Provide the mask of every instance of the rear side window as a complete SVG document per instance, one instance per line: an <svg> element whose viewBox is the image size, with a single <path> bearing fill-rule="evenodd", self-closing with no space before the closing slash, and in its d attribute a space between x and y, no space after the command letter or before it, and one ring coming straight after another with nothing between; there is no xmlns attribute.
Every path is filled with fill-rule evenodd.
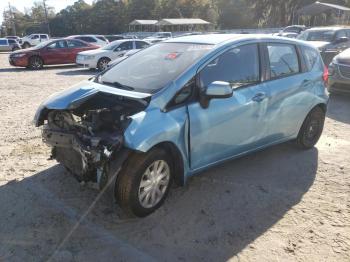
<svg viewBox="0 0 350 262"><path fill-rule="evenodd" d="M283 44L268 44L267 47L270 65L270 70L271 78L273 79L282 77L295 74L299 72L299 63L297 53L295 48L293 45Z"/></svg>
<svg viewBox="0 0 350 262"><path fill-rule="evenodd" d="M86 42L93 43L97 42L97 40L91 37L78 37L76 38Z"/></svg>
<svg viewBox="0 0 350 262"><path fill-rule="evenodd" d="M35 35L30 38L32 39L38 39L39 37L39 35Z"/></svg>
<svg viewBox="0 0 350 262"><path fill-rule="evenodd" d="M230 50L216 58L207 65L200 73L200 82L202 87L206 87L210 84L216 81L223 81L228 82L235 88L247 85L256 83L260 81L259 59L259 55L258 48L256 44L250 44L234 48Z"/></svg>
<svg viewBox="0 0 350 262"><path fill-rule="evenodd" d="M132 41L128 41L123 43L122 43L117 47L117 51L121 51L134 49L133 48L133 43Z"/></svg>
<svg viewBox="0 0 350 262"><path fill-rule="evenodd" d="M45 39L49 38L46 36L48 35L40 35L40 38Z"/></svg>
<svg viewBox="0 0 350 262"><path fill-rule="evenodd" d="M74 40L67 40L68 49L69 48L85 47L87 45L82 42Z"/></svg>
<svg viewBox="0 0 350 262"><path fill-rule="evenodd" d="M309 47L303 46L301 48L302 54L304 58L305 64L307 71L311 71L314 67L318 59L319 55L317 51Z"/></svg>
<svg viewBox="0 0 350 262"><path fill-rule="evenodd" d="M141 41L135 41L136 45L136 49L142 49L149 46L149 44L145 42Z"/></svg>
<svg viewBox="0 0 350 262"><path fill-rule="evenodd" d="M103 41L106 42L107 42L107 39L105 37L101 36L97 36L98 39Z"/></svg>

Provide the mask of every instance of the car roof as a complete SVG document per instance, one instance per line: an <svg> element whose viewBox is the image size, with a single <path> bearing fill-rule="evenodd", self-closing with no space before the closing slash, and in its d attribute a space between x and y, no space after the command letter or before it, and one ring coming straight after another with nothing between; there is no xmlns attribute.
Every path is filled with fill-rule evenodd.
<svg viewBox="0 0 350 262"><path fill-rule="evenodd" d="M306 44L304 42L296 39L285 38L283 37L273 36L265 34L204 34L202 35L198 35L182 36L164 41L170 43L186 43L201 44L216 45L233 42L253 40L280 40L286 42L296 43L301 44Z"/></svg>

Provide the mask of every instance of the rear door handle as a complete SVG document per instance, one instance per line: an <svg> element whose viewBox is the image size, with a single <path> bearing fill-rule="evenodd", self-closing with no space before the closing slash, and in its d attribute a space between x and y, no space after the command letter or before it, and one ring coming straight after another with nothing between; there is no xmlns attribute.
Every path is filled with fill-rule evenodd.
<svg viewBox="0 0 350 262"><path fill-rule="evenodd" d="M266 98L266 94L264 93L259 93L255 95L252 99L252 100L256 102L260 102L264 100Z"/></svg>

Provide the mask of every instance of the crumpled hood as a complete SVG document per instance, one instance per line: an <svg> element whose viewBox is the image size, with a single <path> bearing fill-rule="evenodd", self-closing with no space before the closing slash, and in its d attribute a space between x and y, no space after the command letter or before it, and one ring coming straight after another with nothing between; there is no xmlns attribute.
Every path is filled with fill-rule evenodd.
<svg viewBox="0 0 350 262"><path fill-rule="evenodd" d="M308 45L309 44L315 47L316 48L320 49L328 45L329 43L330 42L320 41L308 41Z"/></svg>
<svg viewBox="0 0 350 262"><path fill-rule="evenodd" d="M151 94L129 91L116 88L104 85L90 81L84 81L67 89L62 92L56 93L51 96L39 106L34 118L35 125L38 126L42 124L45 113L50 110L72 110L77 108L84 102L90 98L98 93L103 93L126 97L133 99L143 99L151 96Z"/></svg>

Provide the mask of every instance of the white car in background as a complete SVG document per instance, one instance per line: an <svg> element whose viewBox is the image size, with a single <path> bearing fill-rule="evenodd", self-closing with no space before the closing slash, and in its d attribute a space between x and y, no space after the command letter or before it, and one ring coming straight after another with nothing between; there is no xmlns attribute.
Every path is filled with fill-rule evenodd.
<svg viewBox="0 0 350 262"><path fill-rule="evenodd" d="M111 61L124 56L124 55L131 50L139 50L147 47L150 45L147 41L132 39L128 39L124 40L118 40L114 41L107 45L101 48L93 50L78 53L76 60L76 64L92 69L96 68L101 71L106 69L108 67L108 63Z"/></svg>
<svg viewBox="0 0 350 262"><path fill-rule="evenodd" d="M31 34L31 35L23 37L20 42L23 48L27 48L38 45L39 44L46 41L50 40L50 38L48 34Z"/></svg>
<svg viewBox="0 0 350 262"><path fill-rule="evenodd" d="M101 47L105 46L110 43L109 42L105 36L101 35L74 35L67 37L71 39L76 39L81 40L88 43L96 45Z"/></svg>

